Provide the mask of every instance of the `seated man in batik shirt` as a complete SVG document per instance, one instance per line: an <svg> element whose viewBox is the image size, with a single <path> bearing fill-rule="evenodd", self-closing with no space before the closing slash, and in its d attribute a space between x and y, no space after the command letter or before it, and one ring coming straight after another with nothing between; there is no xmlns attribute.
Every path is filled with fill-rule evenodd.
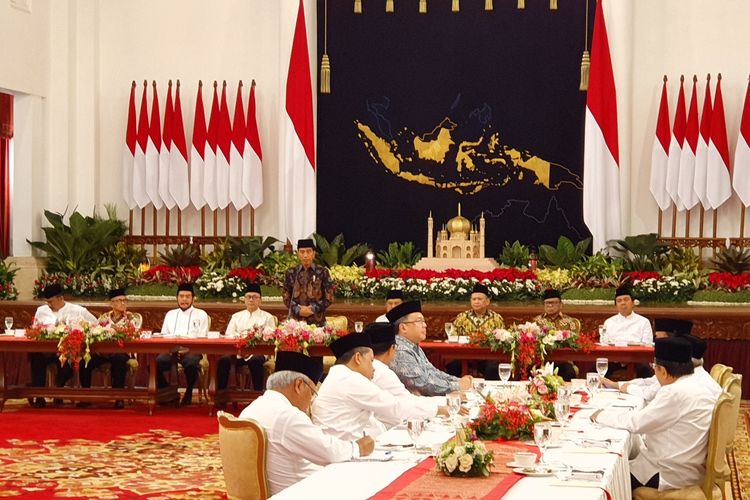
<svg viewBox="0 0 750 500"><path fill-rule="evenodd" d="M560 330L567 330L577 334L580 333L581 324L579 320L562 313L562 303L560 291L553 289L545 289L543 296L544 312L534 317L532 321L541 326L545 326L551 329ZM558 369L558 373L564 380L569 381L577 376L578 370L575 364L569 361L564 361L560 362L554 362Z"/></svg>
<svg viewBox="0 0 750 500"><path fill-rule="evenodd" d="M488 287L477 282L473 288L470 298L471 309L458 314L454 321L454 334L461 336L471 336L476 333L488 334L496 329L504 328L504 321L501 315L489 309L490 303L490 293ZM497 379L498 361L480 362L479 370L484 373L486 378ZM447 372L457 376L461 376L461 362L457 360L449 363L446 367Z"/></svg>

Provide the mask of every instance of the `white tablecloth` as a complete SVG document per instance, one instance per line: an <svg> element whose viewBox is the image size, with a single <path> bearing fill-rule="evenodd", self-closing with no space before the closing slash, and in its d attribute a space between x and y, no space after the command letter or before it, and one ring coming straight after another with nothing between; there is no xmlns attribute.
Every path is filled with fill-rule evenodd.
<svg viewBox="0 0 750 500"><path fill-rule="evenodd" d="M560 447L549 448L546 455L547 462L562 462L576 469L587 470L605 470L602 482L572 480L562 481L554 477L525 477L513 486L503 498L507 500L529 500L546 498L578 500L607 500L603 487L610 493L613 500L627 500L631 499L628 457L631 437L627 431L595 427L587 418L597 407L622 405L622 411L631 411L643 403L638 397L603 392L593 399L590 406L577 412L567 427ZM363 500L373 496L426 456L412 451L413 447L401 448L392 445L407 444L411 442L403 428L395 428L378 437L378 448L393 450L393 459L386 462L361 461L332 464L272 497L275 500ZM427 447L443 442L450 436L449 429L444 426L431 424L420 439L420 445ZM501 468L505 464L495 464Z"/></svg>

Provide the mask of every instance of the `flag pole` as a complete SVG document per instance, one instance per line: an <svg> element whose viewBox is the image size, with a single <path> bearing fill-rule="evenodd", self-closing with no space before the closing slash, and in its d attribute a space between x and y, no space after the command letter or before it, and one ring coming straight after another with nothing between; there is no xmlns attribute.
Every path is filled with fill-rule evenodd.
<svg viewBox="0 0 750 500"><path fill-rule="evenodd" d="M255 223L255 208L251 206L250 213L251 218L250 227L250 236L255 236L255 231L254 227Z"/></svg>
<svg viewBox="0 0 750 500"><path fill-rule="evenodd" d="M178 237L182 237L182 211L178 206L177 215L177 233Z"/></svg>
<svg viewBox="0 0 750 500"><path fill-rule="evenodd" d="M673 204L672 213L672 229L671 233L673 238L676 237L676 230L677 212L677 208L676 204Z"/></svg>
<svg viewBox="0 0 750 500"><path fill-rule="evenodd" d="M225 210L225 235L228 236L230 235L230 214L229 205Z"/></svg>
<svg viewBox="0 0 750 500"><path fill-rule="evenodd" d="M206 236L206 221L205 206L201 208L201 236L204 237Z"/></svg>
<svg viewBox="0 0 750 500"><path fill-rule="evenodd" d="M166 211L165 224L165 234L168 238L169 237L170 233L170 211L167 207Z"/></svg>
<svg viewBox="0 0 750 500"><path fill-rule="evenodd" d="M242 239L242 214L243 210L241 209L237 211L237 221L238 237Z"/></svg>
<svg viewBox="0 0 750 500"><path fill-rule="evenodd" d="M133 213L133 209L129 209L129 228L128 232L131 236L133 233L133 218L134 214Z"/></svg>
<svg viewBox="0 0 750 500"><path fill-rule="evenodd" d="M152 232L155 237L157 234L158 229L157 224L157 209L154 205L153 207L152 218ZM155 242L153 245L153 255L157 255L157 246Z"/></svg>
<svg viewBox="0 0 750 500"><path fill-rule="evenodd" d="M662 220L663 212L660 207L658 210L658 229L657 233L661 238L662 234Z"/></svg>
<svg viewBox="0 0 750 500"><path fill-rule="evenodd" d="M213 235L214 237L218 237L218 209L214 210L213 211Z"/></svg>
<svg viewBox="0 0 750 500"><path fill-rule="evenodd" d="M690 209L686 209L685 226L685 237L689 239L690 227L690 222L691 218L690 215L691 210Z"/></svg>
<svg viewBox="0 0 750 500"><path fill-rule="evenodd" d="M745 222L746 208L743 203L741 208L741 212L740 233L740 238L744 238L744 230Z"/></svg>

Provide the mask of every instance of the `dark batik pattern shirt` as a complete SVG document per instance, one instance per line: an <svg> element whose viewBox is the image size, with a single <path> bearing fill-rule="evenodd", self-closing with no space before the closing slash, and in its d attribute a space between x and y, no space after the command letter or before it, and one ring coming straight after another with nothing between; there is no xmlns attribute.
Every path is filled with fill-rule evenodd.
<svg viewBox="0 0 750 500"><path fill-rule="evenodd" d="M297 320L303 320L310 324L321 326L325 325L325 311L333 301L333 285L328 268L322 266L318 266L313 263L307 270L301 265L287 271L284 282L283 295L284 303L289 311L289 318ZM299 316L301 306L311 306L314 315L305 318Z"/></svg>
<svg viewBox="0 0 750 500"><path fill-rule="evenodd" d="M577 319L559 312L556 316L549 316L545 314L541 314L535 317L532 321L540 326L544 325L557 330L568 330L575 333L580 333L580 321Z"/></svg>

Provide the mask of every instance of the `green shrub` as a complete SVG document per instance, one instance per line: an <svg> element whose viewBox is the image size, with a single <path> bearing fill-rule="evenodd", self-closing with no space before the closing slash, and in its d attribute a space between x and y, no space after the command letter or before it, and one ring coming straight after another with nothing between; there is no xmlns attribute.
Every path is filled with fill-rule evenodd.
<svg viewBox="0 0 750 500"><path fill-rule="evenodd" d="M546 267L557 268L567 268L581 261L585 255L592 241L591 237L585 239L574 245L570 239L564 236L559 236L556 248L549 245L540 245L539 250L539 256L541 261Z"/></svg>
<svg viewBox="0 0 750 500"><path fill-rule="evenodd" d="M394 269L403 269L412 267L421 259L422 255L412 242L399 243L397 242L391 242L386 250L378 252L377 257L377 263L379 267Z"/></svg>
<svg viewBox="0 0 750 500"><path fill-rule="evenodd" d="M346 248L343 234L339 234L329 241L322 235L315 233L313 235L317 248L315 260L316 264L324 265L330 267L338 264L341 265L349 266L368 252L369 248L367 244L357 244L349 248Z"/></svg>
<svg viewBox="0 0 750 500"><path fill-rule="evenodd" d="M507 240L504 244L502 252L499 256L499 260L502 265L514 268L524 268L528 266L530 254L529 247L520 243L517 239L511 245Z"/></svg>

